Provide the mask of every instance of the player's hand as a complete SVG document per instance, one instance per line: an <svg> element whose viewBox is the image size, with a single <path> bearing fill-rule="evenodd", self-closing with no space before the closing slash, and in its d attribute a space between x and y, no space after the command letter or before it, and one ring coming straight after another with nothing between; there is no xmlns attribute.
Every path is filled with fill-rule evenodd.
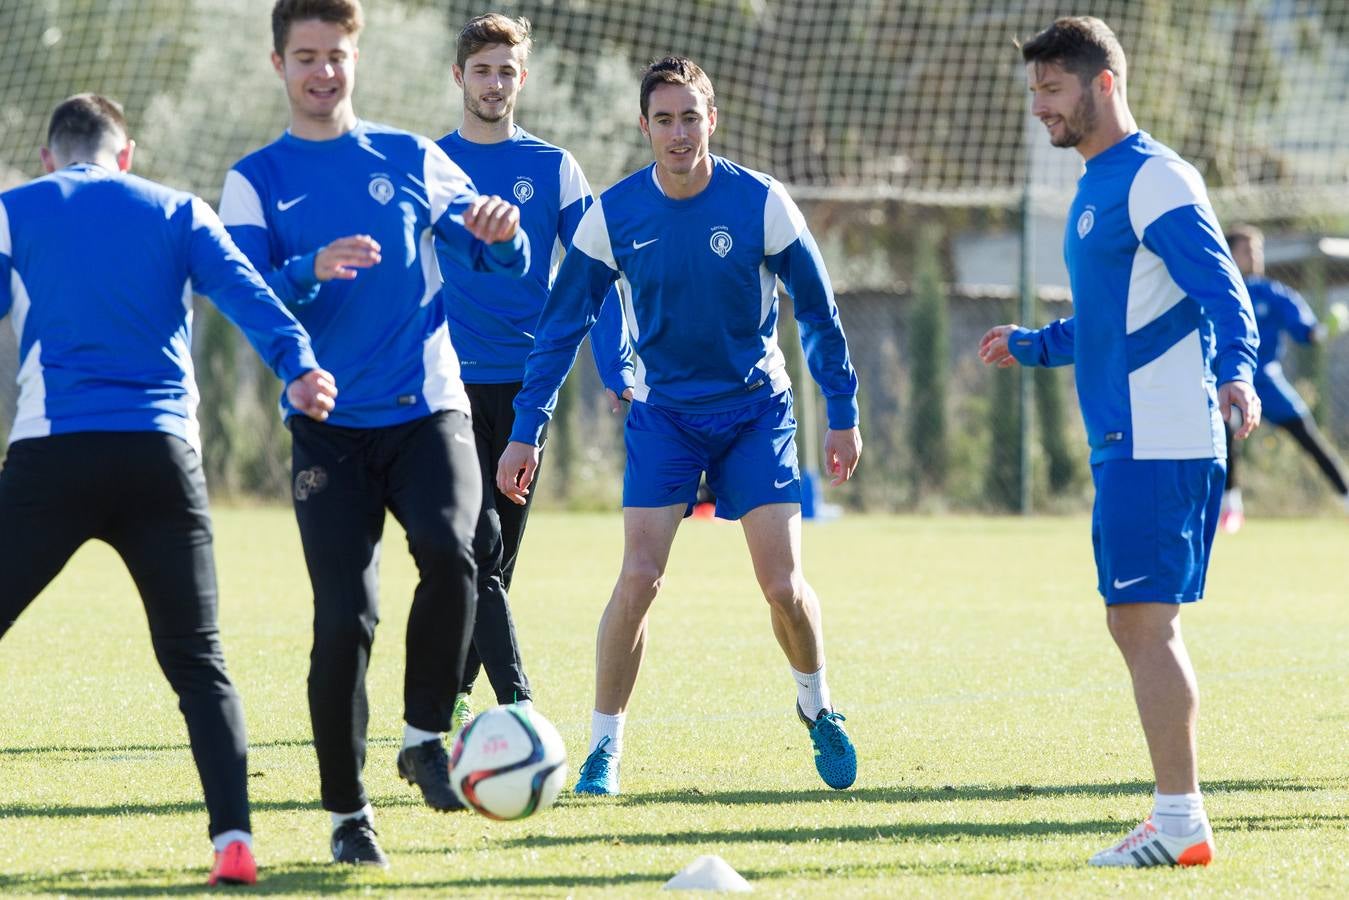
<svg viewBox="0 0 1349 900"><path fill-rule="evenodd" d="M1015 324L1006 324L992 328L984 335L979 344L978 353L980 359L987 365L1007 368L1015 364L1016 360L1011 354L1009 347L1009 339L1012 332L1020 327Z"/></svg>
<svg viewBox="0 0 1349 900"><path fill-rule="evenodd" d="M1261 402L1253 387L1249 383L1238 381L1230 381L1220 386L1218 390L1220 413L1225 421L1232 422L1236 438L1245 440L1261 423ZM1231 420L1233 407L1240 410L1240 422Z"/></svg>
<svg viewBox="0 0 1349 900"><path fill-rule="evenodd" d="M631 388L626 388L623 392L621 397L611 389L606 388L605 392L609 405L612 414L618 414L623 410L622 401L632 402L633 392Z"/></svg>
<svg viewBox="0 0 1349 900"><path fill-rule="evenodd" d="M495 195L485 196L479 195L464 213L463 221L466 228L473 236L489 244L499 243L513 239L518 228L520 212L518 208Z"/></svg>
<svg viewBox="0 0 1349 900"><path fill-rule="evenodd" d="M357 277L357 270L374 266L381 261L380 246L373 238L367 235L354 235L335 240L319 250L315 257L314 267L315 277L320 283L336 279L341 280L350 280Z"/></svg>
<svg viewBox="0 0 1349 900"><path fill-rule="evenodd" d="M837 487L851 478L859 461L862 448L862 441L858 427L847 429L831 429L827 431L824 444L824 461L827 474L831 476L830 485Z"/></svg>
<svg viewBox="0 0 1349 900"><path fill-rule="evenodd" d="M317 421L325 421L333 409L337 390L333 376L325 370L315 369L308 371L288 384L286 388L286 395L289 402L294 408Z"/></svg>
<svg viewBox="0 0 1349 900"><path fill-rule="evenodd" d="M514 503L523 506L526 502L529 489L539 464L539 448L531 444L511 440L507 445L499 461L496 480L498 490Z"/></svg>

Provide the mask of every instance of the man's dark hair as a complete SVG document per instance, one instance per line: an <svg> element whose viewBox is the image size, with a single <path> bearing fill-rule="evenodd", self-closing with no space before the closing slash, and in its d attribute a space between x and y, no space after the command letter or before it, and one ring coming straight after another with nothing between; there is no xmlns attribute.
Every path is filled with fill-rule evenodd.
<svg viewBox="0 0 1349 900"><path fill-rule="evenodd" d="M456 59L458 65L462 70L468 57L488 46L501 44L512 48L523 45L523 55L527 59L532 48L531 23L526 17L513 18L500 13L489 13L471 18L463 27L458 37Z"/></svg>
<svg viewBox="0 0 1349 900"><path fill-rule="evenodd" d="M120 103L94 93L81 93L62 101L52 112L47 134L47 147L59 157L68 161L90 161L103 150L119 151L125 146L129 136L125 115Z"/></svg>
<svg viewBox="0 0 1349 900"><path fill-rule="evenodd" d="M337 25L354 38L358 36L364 25L363 9L359 0L277 0L272 11L272 28L275 53L283 56L291 25L297 21L316 20Z"/></svg>
<svg viewBox="0 0 1349 900"><path fill-rule="evenodd" d="M1055 65L1078 76L1084 86L1107 68L1123 83L1126 78L1127 64L1123 50L1116 36L1106 23L1097 18L1088 16L1061 17L1030 40L1019 46L1025 64L1042 63Z"/></svg>
<svg viewBox="0 0 1349 900"><path fill-rule="evenodd" d="M705 97L709 109L715 107L715 95L710 79L700 67L686 57L668 56L647 66L642 75L640 93L640 109L642 117L647 117L649 97L653 90L662 84L687 85Z"/></svg>

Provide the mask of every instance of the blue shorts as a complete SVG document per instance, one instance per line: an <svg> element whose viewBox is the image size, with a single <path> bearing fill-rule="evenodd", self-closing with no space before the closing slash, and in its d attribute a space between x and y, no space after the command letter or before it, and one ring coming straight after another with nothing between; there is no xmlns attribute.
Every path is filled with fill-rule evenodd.
<svg viewBox="0 0 1349 900"><path fill-rule="evenodd" d="M696 500L700 477L704 472L716 499L716 516L736 520L756 507L772 503L801 503L801 487L795 444L796 422L792 413L792 394L789 390L732 410L707 413L678 412L637 401L630 406L625 428L626 463L623 496L623 506L655 508L685 503L690 512Z"/></svg>
<svg viewBox="0 0 1349 900"><path fill-rule="evenodd" d="M1281 367L1275 367L1272 372L1265 369L1257 370L1253 379L1253 385L1261 402L1263 420L1275 425L1282 425L1309 415L1309 409L1296 390L1283 374Z"/></svg>
<svg viewBox="0 0 1349 900"><path fill-rule="evenodd" d="M1098 574L1098 589L1108 605L1139 602L1190 603L1201 598L1224 489L1226 462L1215 459L1173 460L1146 460L1116 459L1092 465L1096 494L1092 523L1092 535Z"/></svg>

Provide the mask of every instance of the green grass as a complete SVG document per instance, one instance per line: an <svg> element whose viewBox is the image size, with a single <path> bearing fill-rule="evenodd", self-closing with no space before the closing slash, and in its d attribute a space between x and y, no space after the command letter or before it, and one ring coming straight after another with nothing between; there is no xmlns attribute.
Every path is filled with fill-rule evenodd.
<svg viewBox="0 0 1349 900"><path fill-rule="evenodd" d="M771 634L737 525L690 522L678 537L665 591L653 614L648 659L631 711L621 799L561 799L556 808L521 823L432 814L395 775L403 631L413 576L398 527L390 522L384 560L383 616L369 680L373 707L367 778L392 871L358 872L329 866L305 697L311 601L292 518L282 509L222 509L216 514L223 625L230 668L244 697L252 743L250 768L262 894L480 895L649 894L700 853L718 853L769 896L1064 895L1342 896L1349 892L1349 678L1346 525L1340 521L1252 521L1240 535L1219 539L1207 600L1185 614L1202 690L1201 769L1221 856L1207 871L1091 871L1084 858L1134 825L1149 808L1150 775L1123 667L1106 633L1094 583L1087 523L1081 519L852 518L806 529L807 574L824 600L831 685L859 747L860 777L853 791L823 790L811 766L808 738L792 714L794 688ZM0 644L0 893L56 893L72 896L188 894L200 891L209 854L199 790L172 695L156 670L131 580L107 547L87 546ZM592 695L594 630L622 552L619 517L538 514L531 523L513 600L539 708L557 724L570 748L573 772L584 754ZM489 703L485 679L474 700Z"/></svg>

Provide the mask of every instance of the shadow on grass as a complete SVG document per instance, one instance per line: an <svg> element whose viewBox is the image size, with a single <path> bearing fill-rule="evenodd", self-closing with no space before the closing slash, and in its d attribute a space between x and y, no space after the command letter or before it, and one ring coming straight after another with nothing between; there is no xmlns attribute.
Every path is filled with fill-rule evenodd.
<svg viewBox="0 0 1349 900"><path fill-rule="evenodd" d="M13 803L0 801L0 818L24 818L122 817L129 815L155 815L206 814L204 802L194 801L151 803L111 803L99 805L85 804L47 804ZM321 811L320 801L316 797L308 800L251 800L250 807L253 813L272 811ZM371 799L377 809L422 807L422 801L414 796L379 796Z"/></svg>
<svg viewBox="0 0 1349 900"><path fill-rule="evenodd" d="M1150 781L1133 780L1122 782L1056 785L973 785L915 786L897 785L859 788L839 791L827 790L704 791L695 787L640 794L623 794L616 799L578 800L568 797L565 803L615 803L626 806L641 806L661 804L776 805L824 802L902 803L925 803L939 801L1023 800L1039 797L1074 796L1133 796L1140 793L1151 794L1156 786ZM1298 792L1343 789L1349 785L1349 779L1311 779L1273 778L1205 781L1202 788L1206 794L1288 791Z"/></svg>
<svg viewBox="0 0 1349 900"><path fill-rule="evenodd" d="M550 874L497 877L475 875L463 878L411 880L397 878L396 869L390 872L320 863L266 866L260 870L258 885L246 889L249 896L271 894L318 896L357 892L384 894L404 890L437 891L459 890L479 894L530 888L597 888L615 885L639 885L657 888L670 876L629 873L612 875ZM0 894L34 893L108 897L194 895L206 892L204 868L198 876L181 870L159 869L123 870L97 869L23 875L0 875Z"/></svg>
<svg viewBox="0 0 1349 900"><path fill-rule="evenodd" d="M174 752L190 753L190 746L185 742L154 744L90 745L55 745L0 747L0 756L13 756L67 754L79 756L108 756L114 758L131 754L148 754ZM298 738L263 741L250 741L249 750L295 747L312 747L312 738ZM392 744L396 742L394 738L377 738L368 740L369 745Z"/></svg>

